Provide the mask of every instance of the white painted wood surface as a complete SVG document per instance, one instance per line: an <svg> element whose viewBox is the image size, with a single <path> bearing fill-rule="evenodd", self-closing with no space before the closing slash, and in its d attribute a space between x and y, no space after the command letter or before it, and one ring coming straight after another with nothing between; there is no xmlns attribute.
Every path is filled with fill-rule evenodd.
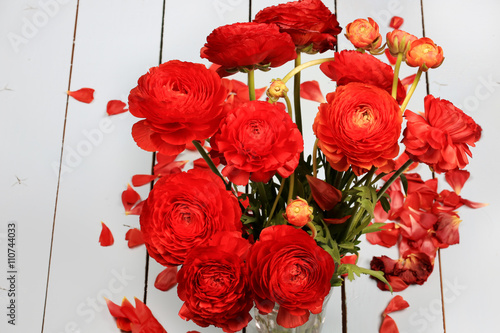
<svg viewBox="0 0 500 333"><path fill-rule="evenodd" d="M105 114L106 102L112 99L125 100L140 75L160 62L177 59L208 64L198 56L206 36L217 26L249 19L249 2L245 0L176 1L172 0L80 0L25 0L13 2L0 1L0 132L4 159L0 168L0 212L0 288L7 287L5 246L7 221L16 221L18 226L17 326L7 325L7 290L0 289L0 332L41 332L52 333L75 332L119 332L101 299L105 296L118 303L124 297L146 299L150 308L169 333L183 333L188 331L221 332L214 327L203 329L176 316L181 305L174 290L164 293L153 288L154 278L162 268L149 259L147 290L145 294L146 256L144 247L129 250L124 240L126 225L138 226L137 216L124 216L120 196L133 174L150 172L152 156L136 147L130 135L130 129L135 120L131 115L109 117ZM461 243L442 251L442 279L437 265L428 282L400 293L410 304L410 308L393 315L402 333L443 332L443 314L441 310L441 285L443 286L446 328L450 332L494 332L498 330L495 318L499 310L500 289L497 285L500 225L494 210L500 208L495 167L500 164L499 149L500 64L495 60L500 50L496 16L500 11L500 4L497 0L464 1L421 1L409 0L372 1L363 0L324 1L332 11L336 8L341 27L358 17L374 17L384 33L388 31L388 20L396 14L406 20L402 28L420 37L424 34L443 47L446 59L441 67L429 72L429 92L461 106L483 127L483 135L468 169L473 175L461 194L468 199L491 204L479 210L461 209ZM366 277L347 284L348 332L378 332L382 312L392 295L377 289L374 282ZM335 292L330 302L325 332L341 332L340 291ZM65 90L90 87L96 90L94 103L83 104L66 97ZM373 255L389 254L395 257L397 252L366 244L359 262L367 266ZM115 235L115 244L107 249L99 246L100 221L104 221ZM275 69L257 76L257 87L266 86L271 78L283 77L289 69ZM425 85L422 81L408 109L422 110ZM305 102L303 107L306 118L304 128L310 127L317 105ZM281 2L274 0L252 0L252 15L262 8ZM317 79L319 71L312 69L303 73L304 80ZM339 49L351 48L342 34L339 38ZM74 57L70 57L76 25ZM322 79L325 95L328 90L328 80ZM148 192L145 186L139 191L144 198ZM405 69L403 76L413 73Z"/></svg>

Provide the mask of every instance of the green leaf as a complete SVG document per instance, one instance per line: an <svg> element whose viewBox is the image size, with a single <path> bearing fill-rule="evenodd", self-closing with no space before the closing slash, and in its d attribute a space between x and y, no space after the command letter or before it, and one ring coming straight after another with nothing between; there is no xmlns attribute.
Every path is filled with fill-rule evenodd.
<svg viewBox="0 0 500 333"><path fill-rule="evenodd" d="M408 182L406 176L402 173L400 176L400 177L403 187L405 194L406 196L408 192Z"/></svg>
<svg viewBox="0 0 500 333"><path fill-rule="evenodd" d="M362 230L362 234L370 233L375 232L377 232L381 230L380 228L386 224L384 223L376 222L366 227Z"/></svg>
<svg viewBox="0 0 500 333"><path fill-rule="evenodd" d="M331 254L333 259L335 263L340 264L340 254L337 243L334 239L333 241L332 248L332 252Z"/></svg>
<svg viewBox="0 0 500 333"><path fill-rule="evenodd" d="M388 213L391 207L388 197L387 193L383 193L385 194L380 198L379 202L380 201L382 207L386 213Z"/></svg>
<svg viewBox="0 0 500 333"><path fill-rule="evenodd" d="M393 292L392 286L391 286L385 278L383 272L360 267L356 265L352 264L342 264L341 268L345 267L346 270L348 275L348 279L351 281L355 280L354 279L354 275L358 276L359 278L360 274L363 274L370 275L383 282L388 286L391 293ZM340 272L340 267L339 270Z"/></svg>

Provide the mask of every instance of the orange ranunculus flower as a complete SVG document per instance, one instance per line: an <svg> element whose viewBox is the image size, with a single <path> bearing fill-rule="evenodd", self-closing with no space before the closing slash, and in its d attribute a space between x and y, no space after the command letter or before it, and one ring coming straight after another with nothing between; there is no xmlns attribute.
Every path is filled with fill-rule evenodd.
<svg viewBox="0 0 500 333"><path fill-rule="evenodd" d="M392 159L398 155L399 150L398 141L401 130L402 117L397 103L387 91L374 86L356 82L352 82L343 86L338 87L336 91L327 95L327 103L321 104L313 125L313 129L319 140L318 145L333 168L339 171L346 171L351 165L354 172L359 175L369 170L373 166L389 171L393 169L394 165Z"/></svg>
<svg viewBox="0 0 500 333"><path fill-rule="evenodd" d="M413 41L417 40L417 37L404 31L400 30L394 30L386 34L387 45L391 55L396 56L400 53L403 53L403 60L405 60L405 56L411 45Z"/></svg>
<svg viewBox="0 0 500 333"><path fill-rule="evenodd" d="M414 67L420 67L422 71L426 71L431 68L436 68L440 66L444 60L443 51L441 47L436 45L430 38L422 38L412 41L409 49L406 54L406 62L409 66Z"/></svg>
<svg viewBox="0 0 500 333"><path fill-rule="evenodd" d="M472 156L469 146L474 147L476 142L480 139L482 130L480 126L476 124L474 120L452 104L451 102L428 95L424 100L425 106L425 113L420 115L407 110L405 116L408 122L404 133L403 143L405 144L407 154L415 161L424 163L432 167L434 171L440 173L455 169L462 169L466 167L468 163L468 156Z"/></svg>
<svg viewBox="0 0 500 333"><path fill-rule="evenodd" d="M307 201L299 197L289 203L286 208L286 212L283 216L287 222L293 225L298 227L302 227L313 220L313 209L307 202Z"/></svg>
<svg viewBox="0 0 500 333"><path fill-rule="evenodd" d="M381 34L379 32L379 26L372 18L368 18L368 20L364 19L357 19L346 26L346 36L349 40L355 47L360 48L367 50L375 49L381 46L382 40Z"/></svg>

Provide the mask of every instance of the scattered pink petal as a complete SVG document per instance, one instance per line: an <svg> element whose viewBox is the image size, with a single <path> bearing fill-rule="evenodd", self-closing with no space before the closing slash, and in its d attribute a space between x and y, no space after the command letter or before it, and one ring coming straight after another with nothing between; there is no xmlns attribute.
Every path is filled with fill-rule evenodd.
<svg viewBox="0 0 500 333"><path fill-rule="evenodd" d="M94 99L93 95L95 90L91 88L82 88L76 91L67 91L67 94L77 100L84 103L91 103Z"/></svg>
<svg viewBox="0 0 500 333"><path fill-rule="evenodd" d="M101 222L102 228L99 239L100 245L104 247L113 245L114 241L113 235L112 234L110 230L104 223L105 222Z"/></svg>
<svg viewBox="0 0 500 333"><path fill-rule="evenodd" d="M399 29L404 22L404 19L398 16L393 16L390 22L390 27L394 29Z"/></svg>
<svg viewBox="0 0 500 333"><path fill-rule="evenodd" d="M134 228L127 231L125 238L128 242L128 246L129 248L133 248L141 245L144 244L142 233L139 229L135 228Z"/></svg>
<svg viewBox="0 0 500 333"><path fill-rule="evenodd" d="M112 115L120 114L125 112L129 110L126 109L126 103L123 102L119 100L110 100L107 104L107 114L111 116Z"/></svg>
<svg viewBox="0 0 500 333"><path fill-rule="evenodd" d="M314 101L322 103L325 103L326 101L321 91L320 86L318 82L314 80L310 81L307 81L302 83L300 87L301 88L300 92L300 96L305 99Z"/></svg>
<svg viewBox="0 0 500 333"><path fill-rule="evenodd" d="M176 276L177 274L177 266L172 266L174 267L168 267L160 273L158 275L156 279L154 284L156 288L162 291L167 291L169 290L177 284Z"/></svg>

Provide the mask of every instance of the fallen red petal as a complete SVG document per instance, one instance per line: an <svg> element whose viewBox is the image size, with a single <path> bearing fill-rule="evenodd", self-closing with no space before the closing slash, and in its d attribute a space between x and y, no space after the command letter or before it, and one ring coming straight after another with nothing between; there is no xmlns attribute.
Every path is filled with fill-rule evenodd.
<svg viewBox="0 0 500 333"><path fill-rule="evenodd" d="M301 90L300 91L300 97L304 98L305 99L314 101L322 103L325 103L326 101L321 91L320 86L318 82L314 80L310 81L303 82L300 86Z"/></svg>
<svg viewBox="0 0 500 333"><path fill-rule="evenodd" d="M390 313L404 309L409 307L409 306L408 302L404 300L402 296L398 295L394 297L393 297L386 308L383 313L383 317L384 316Z"/></svg>
<svg viewBox="0 0 500 333"><path fill-rule="evenodd" d="M389 49L386 49L385 52L385 54L391 65L395 65L397 61L397 58L391 55Z"/></svg>
<svg viewBox="0 0 500 333"><path fill-rule="evenodd" d="M67 91L67 94L77 100L84 103L91 103L93 100L94 89L90 88L83 88L76 91Z"/></svg>
<svg viewBox="0 0 500 333"><path fill-rule="evenodd" d="M160 273L158 275L155 281L154 286L158 289L162 291L167 291L169 290L177 284L176 276L177 274L177 266L173 266L175 267L169 267L164 270Z"/></svg>
<svg viewBox="0 0 500 333"><path fill-rule="evenodd" d="M404 19L398 16L393 16L390 22L390 27L394 29L399 29L402 24L404 23Z"/></svg>
<svg viewBox="0 0 500 333"><path fill-rule="evenodd" d="M123 191L122 194L122 203L125 209L125 214L130 214L130 212L136 203L141 199L139 194L129 185L131 184L127 184L127 190Z"/></svg>
<svg viewBox="0 0 500 333"><path fill-rule="evenodd" d="M323 221L328 224L341 224L347 221L351 216L352 215L348 215L346 216L341 218L335 219L337 218L324 218Z"/></svg>
<svg viewBox="0 0 500 333"><path fill-rule="evenodd" d="M128 246L129 248L133 248L141 245L144 244L142 233L139 229L135 228L134 228L127 231L125 238L128 242Z"/></svg>
<svg viewBox="0 0 500 333"><path fill-rule="evenodd" d="M140 201L142 202L137 203L130 211L126 212L126 215L141 215L141 214L144 204L145 201Z"/></svg>
<svg viewBox="0 0 500 333"><path fill-rule="evenodd" d="M107 104L107 114L111 116L112 115L120 114L125 112L129 110L127 109L126 108L126 103L123 102L119 100L110 100Z"/></svg>
<svg viewBox="0 0 500 333"><path fill-rule="evenodd" d="M100 235L99 240L101 246L108 246L113 245L114 241L114 240L113 236L110 230L104 223L105 222L101 222L102 228Z"/></svg>
<svg viewBox="0 0 500 333"><path fill-rule="evenodd" d="M414 81L416 77L416 74L413 74L401 80L401 82L405 89L408 89L408 85L409 87Z"/></svg>
<svg viewBox="0 0 500 333"><path fill-rule="evenodd" d="M135 188L136 187L142 186L149 183L157 178L157 176L155 175L134 175L132 178L132 184Z"/></svg>
<svg viewBox="0 0 500 333"><path fill-rule="evenodd" d="M460 170L456 169L457 170L451 170L447 172L446 171L445 178L448 183L453 189L456 194L459 195L465 183L468 179L470 177L470 173L468 171L464 170Z"/></svg>
<svg viewBox="0 0 500 333"><path fill-rule="evenodd" d="M335 205L340 202L342 196L342 192L333 186L318 178L307 175L306 177L311 189L311 193L315 201L322 210L328 211L334 208Z"/></svg>
<svg viewBox="0 0 500 333"><path fill-rule="evenodd" d="M382 323L380 328L379 333L399 333L398 327L397 326L394 320L389 316L385 316Z"/></svg>

